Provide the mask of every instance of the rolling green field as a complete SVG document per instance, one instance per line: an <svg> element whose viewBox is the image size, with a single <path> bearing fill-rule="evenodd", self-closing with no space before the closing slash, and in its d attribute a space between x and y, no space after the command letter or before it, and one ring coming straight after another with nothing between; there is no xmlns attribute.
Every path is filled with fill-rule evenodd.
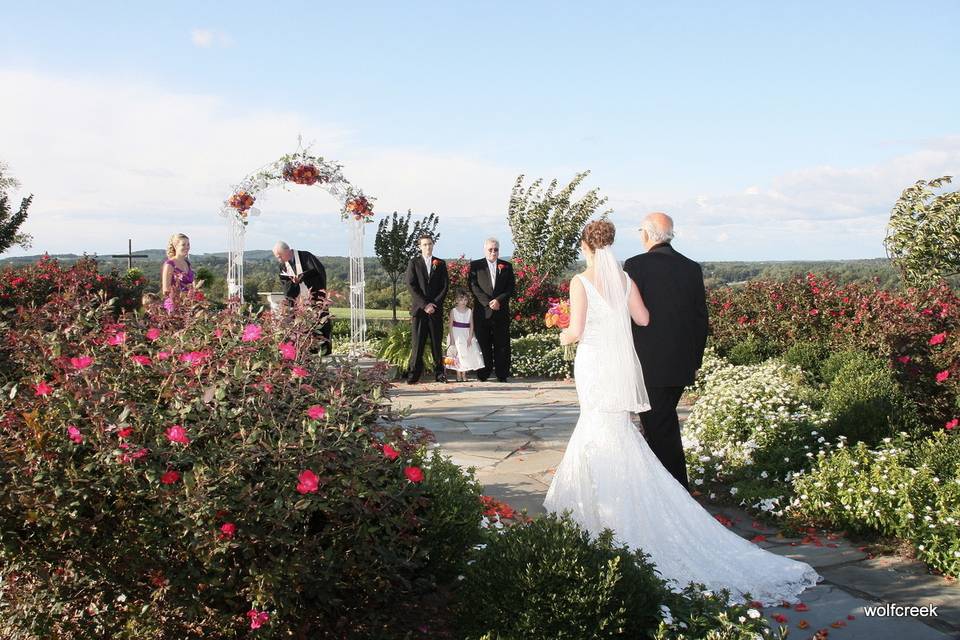
<svg viewBox="0 0 960 640"><path fill-rule="evenodd" d="M367 319L393 319L392 310L388 309L365 309L365 315ZM333 316L337 318L344 318L349 319L351 310L347 307L331 307L330 311ZM397 320L410 318L408 309L397 309Z"/></svg>

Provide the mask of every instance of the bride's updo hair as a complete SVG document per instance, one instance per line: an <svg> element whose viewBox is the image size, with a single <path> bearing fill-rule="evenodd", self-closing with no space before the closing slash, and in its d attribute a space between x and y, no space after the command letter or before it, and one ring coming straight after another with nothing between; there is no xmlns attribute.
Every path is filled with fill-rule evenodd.
<svg viewBox="0 0 960 640"><path fill-rule="evenodd" d="M167 247L166 251L168 258L173 259L176 255L176 246L180 240L190 240L185 234L181 233L175 233L169 238Z"/></svg>
<svg viewBox="0 0 960 640"><path fill-rule="evenodd" d="M584 227L581 236L581 241L587 244L593 251L613 244L615 236L615 226L607 220L603 219L590 222Z"/></svg>

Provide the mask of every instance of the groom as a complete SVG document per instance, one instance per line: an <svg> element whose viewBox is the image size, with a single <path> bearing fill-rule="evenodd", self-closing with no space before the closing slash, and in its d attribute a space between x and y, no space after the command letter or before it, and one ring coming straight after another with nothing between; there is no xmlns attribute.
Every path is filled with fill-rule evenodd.
<svg viewBox="0 0 960 640"><path fill-rule="evenodd" d="M444 301L449 284L446 262L433 256L434 241L432 235L424 234L417 240L422 255L412 258L408 265L405 278L411 297L411 307L410 312L412 325L411 340L411 355L407 384L417 384L423 372L423 352L428 335L430 337L436 381L445 383L443 355L441 345L443 330L443 311Z"/></svg>
<svg viewBox="0 0 960 640"><path fill-rule="evenodd" d="M708 318L702 269L698 263L683 256L670 245L674 235L672 219L664 213L656 212L648 215L641 224L641 236L646 252L625 260L624 270L636 284L650 313L650 324L644 327L633 325L634 344L642 368L651 409L640 416L649 446L667 470L689 491L689 486L677 412L677 407L684 388L693 383L696 372L701 366L708 330Z"/></svg>

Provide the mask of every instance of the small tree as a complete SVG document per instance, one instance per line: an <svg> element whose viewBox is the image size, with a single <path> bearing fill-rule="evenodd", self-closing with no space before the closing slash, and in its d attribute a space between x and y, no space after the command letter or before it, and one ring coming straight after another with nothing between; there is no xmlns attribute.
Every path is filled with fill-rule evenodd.
<svg viewBox="0 0 960 640"><path fill-rule="evenodd" d="M558 181L554 179L544 191L541 179L537 179L525 189L523 185L524 175L518 176L511 194L508 215L514 247L513 257L519 257L528 264L534 265L545 278L550 279L557 277L576 260L579 248L579 236L586 223L608 199L599 195L599 189L592 189L577 201L572 200L573 193L590 172L586 171L577 174L567 186L557 192ZM610 210L602 212L601 217L606 217Z"/></svg>
<svg viewBox="0 0 960 640"><path fill-rule="evenodd" d="M960 191L945 192L938 195L933 191L951 182L951 175L929 180L920 180L903 191L891 212L885 244L888 256L899 270L904 280L914 286L929 286L946 277L960 273Z"/></svg>
<svg viewBox="0 0 960 640"><path fill-rule="evenodd" d="M393 320L397 320L397 292L398 282L405 272L408 262L419 253L418 238L423 234L428 234L433 237L435 242L440 238L435 229L440 221L434 212L422 219L414 221L412 231L410 226L412 213L408 210L406 216L401 216L395 211L390 218L380 219L375 239L375 252L392 285L392 298Z"/></svg>
<svg viewBox="0 0 960 640"><path fill-rule="evenodd" d="M29 234L17 232L19 228L27 218L27 211L33 199L33 194L21 200L19 210L15 213L11 211L9 203L8 190L19 186L19 182L12 177L5 175L8 168L6 164L0 162L0 253L4 252L12 246L17 245L25 249L30 247L32 238Z"/></svg>

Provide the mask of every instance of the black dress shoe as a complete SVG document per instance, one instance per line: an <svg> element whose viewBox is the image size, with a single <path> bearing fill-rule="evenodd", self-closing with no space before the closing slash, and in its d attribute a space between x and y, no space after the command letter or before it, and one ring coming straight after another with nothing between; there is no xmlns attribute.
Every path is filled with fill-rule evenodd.
<svg viewBox="0 0 960 640"><path fill-rule="evenodd" d="M479 376L478 374L478 379L480 382L484 382L487 381L488 377L489 376Z"/></svg>
<svg viewBox="0 0 960 640"><path fill-rule="evenodd" d="M447 379L445 375L443 374L438 374L436 377L436 382L442 383L446 383Z"/></svg>
<svg viewBox="0 0 960 640"><path fill-rule="evenodd" d="M417 384L419 381L418 379L410 378L408 378L406 382L409 385Z"/></svg>
<svg viewBox="0 0 960 640"><path fill-rule="evenodd" d="M497 378L498 382L502 383L506 383L507 382L507 378Z"/></svg>

